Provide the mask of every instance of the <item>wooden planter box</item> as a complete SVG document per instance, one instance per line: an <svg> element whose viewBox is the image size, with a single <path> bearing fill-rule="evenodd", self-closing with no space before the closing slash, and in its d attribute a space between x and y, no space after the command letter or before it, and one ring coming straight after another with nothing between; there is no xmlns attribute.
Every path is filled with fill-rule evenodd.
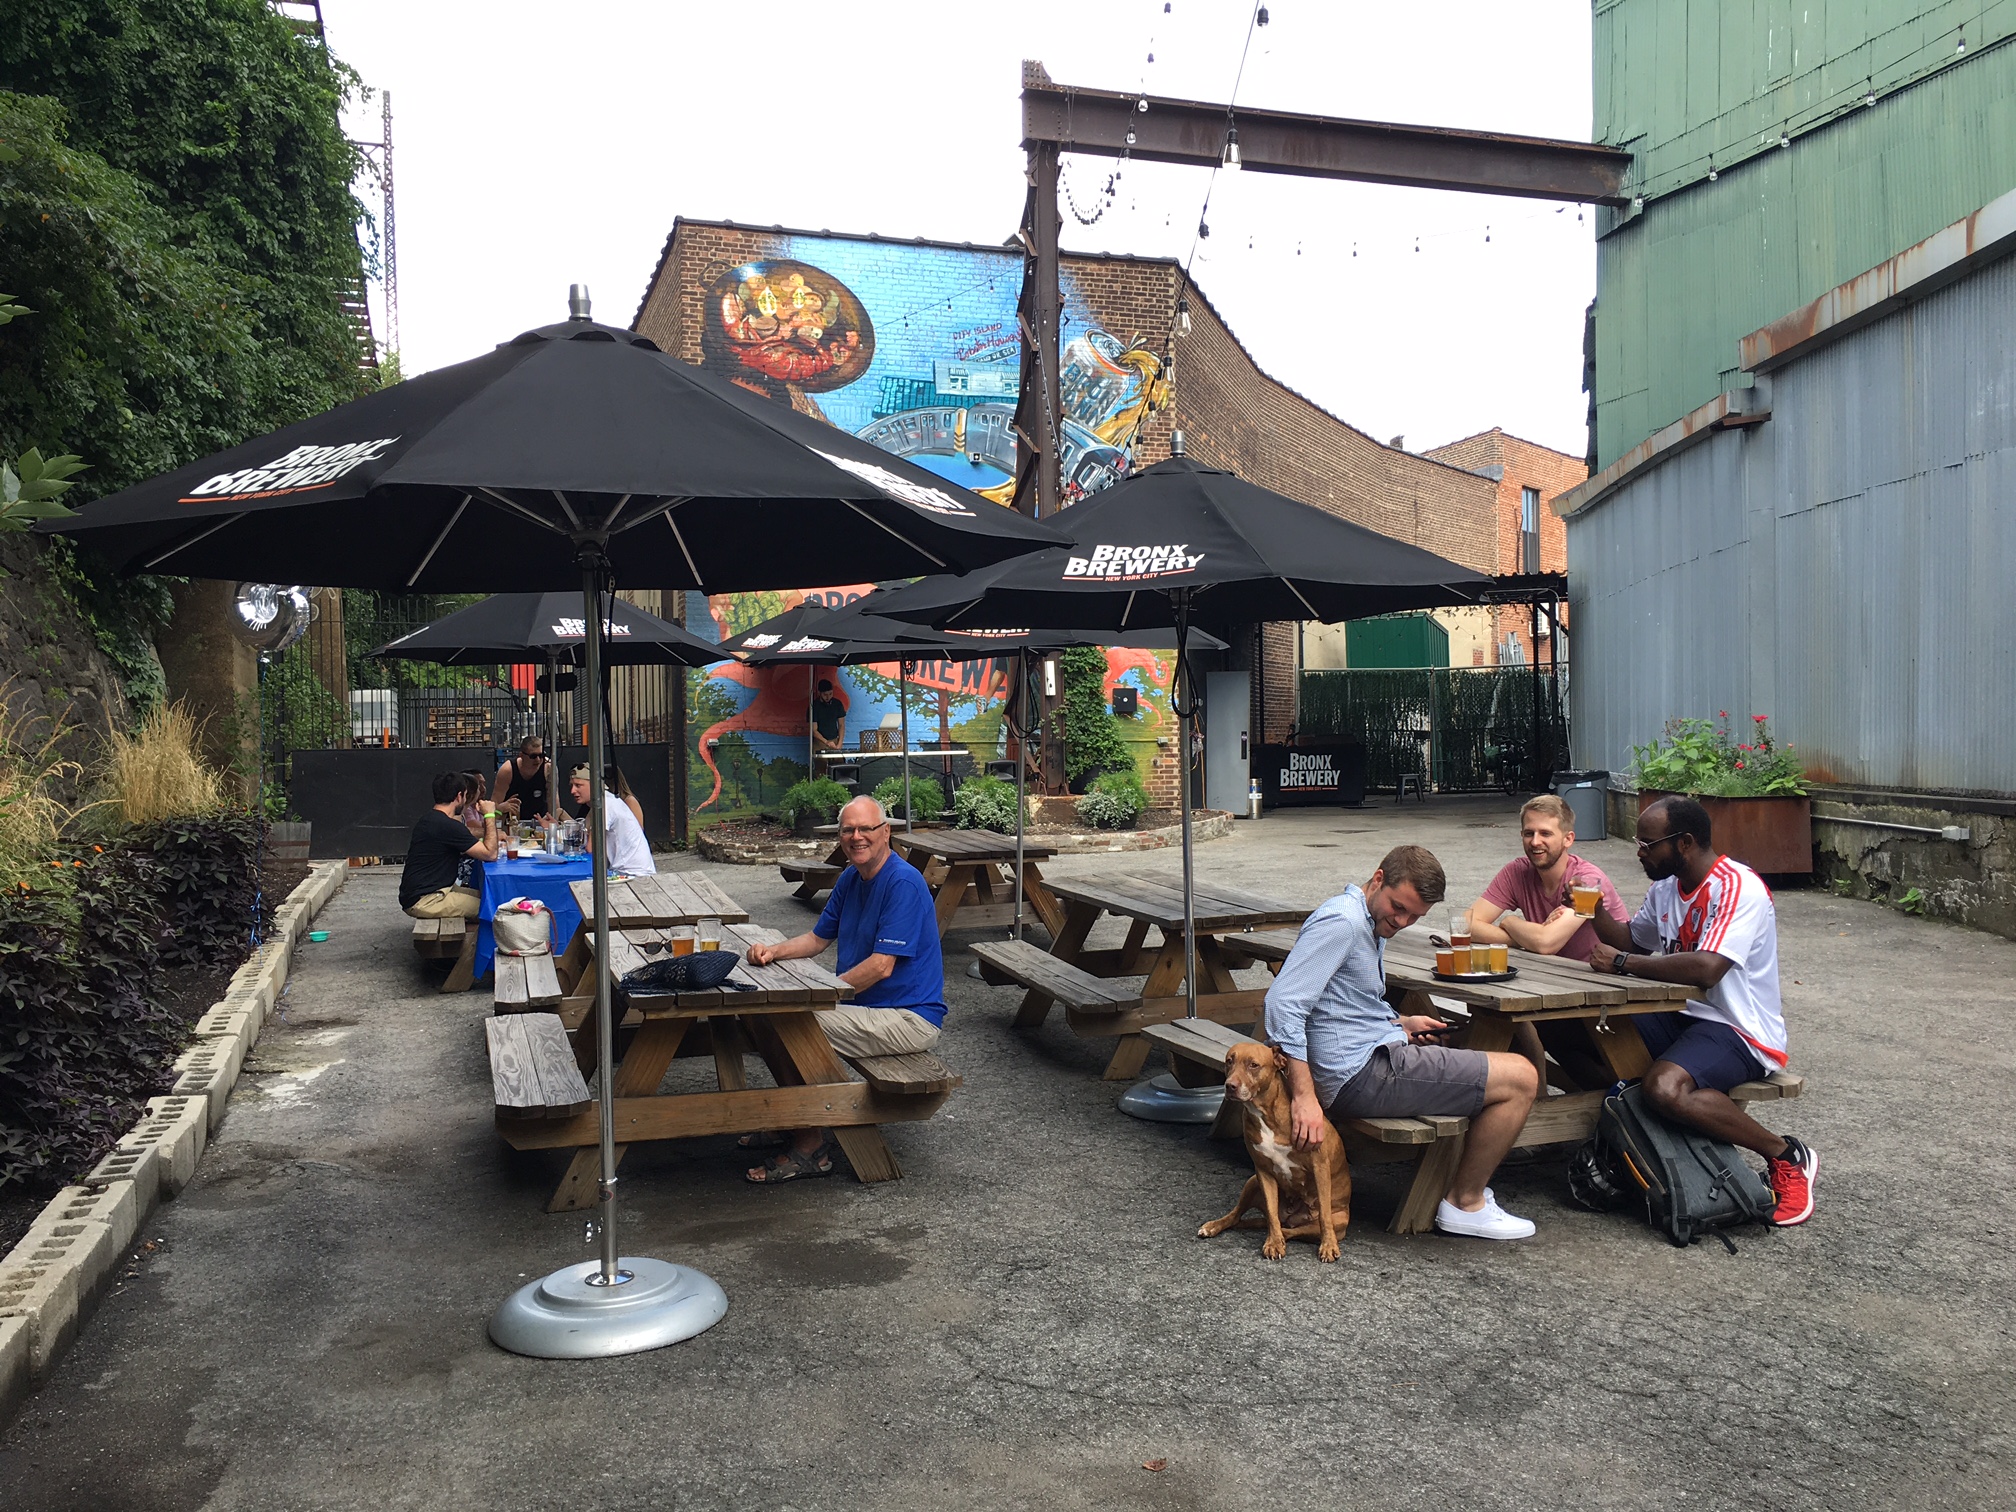
<svg viewBox="0 0 2016 1512"><path fill-rule="evenodd" d="M1715 848L1761 873L1807 875L1814 869L1810 797L1707 797L1644 789L1638 793L1638 813L1658 799L1677 796L1695 796L1710 815Z"/></svg>

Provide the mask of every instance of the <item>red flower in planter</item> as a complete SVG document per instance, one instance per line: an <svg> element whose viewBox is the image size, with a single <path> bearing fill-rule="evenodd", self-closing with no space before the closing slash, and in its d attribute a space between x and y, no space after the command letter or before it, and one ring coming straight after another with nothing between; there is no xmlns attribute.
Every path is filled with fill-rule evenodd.
<svg viewBox="0 0 2016 1512"><path fill-rule="evenodd" d="M1769 716L1760 714L1756 714L1751 716L1754 722L1761 724L1766 722Z"/></svg>
<svg viewBox="0 0 2016 1512"><path fill-rule="evenodd" d="M1728 711L1722 710L1718 712L1718 717L1725 719L1729 718Z"/></svg>
<svg viewBox="0 0 2016 1512"><path fill-rule="evenodd" d="M1737 770L1744 769L1745 763L1738 759L1734 764Z"/></svg>

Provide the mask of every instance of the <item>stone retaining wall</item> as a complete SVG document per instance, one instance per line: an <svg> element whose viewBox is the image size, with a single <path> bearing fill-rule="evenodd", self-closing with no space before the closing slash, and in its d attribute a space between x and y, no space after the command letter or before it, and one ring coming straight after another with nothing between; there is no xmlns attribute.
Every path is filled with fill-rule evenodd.
<svg viewBox="0 0 2016 1512"><path fill-rule="evenodd" d="M148 1113L78 1185L64 1188L47 1204L24 1237L0 1262L0 1423L43 1381L115 1277L137 1233L160 1200L177 1196L189 1184L210 1135L222 1123L235 1078L284 989L294 947L346 876L344 862L319 863L281 906L265 944L233 975L224 998L195 1022L192 1043L175 1064L177 1078L169 1095L148 1099Z"/></svg>

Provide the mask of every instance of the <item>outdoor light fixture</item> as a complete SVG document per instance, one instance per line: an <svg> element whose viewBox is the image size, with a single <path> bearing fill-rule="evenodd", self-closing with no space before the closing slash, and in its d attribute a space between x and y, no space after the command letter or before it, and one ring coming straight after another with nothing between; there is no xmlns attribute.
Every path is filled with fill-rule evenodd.
<svg viewBox="0 0 2016 1512"><path fill-rule="evenodd" d="M1789 133L1781 129L1781 133L1778 144L1781 148L1785 148L1789 147L1790 143Z"/></svg>
<svg viewBox="0 0 2016 1512"><path fill-rule="evenodd" d="M1641 211L1644 207L1644 199L1642 195L1635 195L1631 203L1631 207L1633 211Z"/></svg>
<svg viewBox="0 0 2016 1512"><path fill-rule="evenodd" d="M1268 10L1265 5L1261 5L1256 11L1255 24L1262 27L1268 25L1270 19Z"/></svg>
<svg viewBox="0 0 2016 1512"><path fill-rule="evenodd" d="M242 582L234 587L230 627L235 637L253 649L270 654L280 652L300 639L312 620L311 589L303 586Z"/></svg>
<svg viewBox="0 0 2016 1512"><path fill-rule="evenodd" d="M1707 175L1707 179L1711 182L1717 181L1719 177L1718 171L1711 163Z"/></svg>
<svg viewBox="0 0 2016 1512"><path fill-rule="evenodd" d="M1192 326L1188 305L1187 296L1179 297L1177 305L1177 326L1180 334L1187 337L1191 334Z"/></svg>
<svg viewBox="0 0 2016 1512"><path fill-rule="evenodd" d="M1145 96L1137 101L1137 110L1142 113L1146 113L1149 108L1149 101Z"/></svg>
<svg viewBox="0 0 2016 1512"><path fill-rule="evenodd" d="M1221 165L1228 170L1238 170L1242 167L1236 127L1229 127L1221 159Z"/></svg>

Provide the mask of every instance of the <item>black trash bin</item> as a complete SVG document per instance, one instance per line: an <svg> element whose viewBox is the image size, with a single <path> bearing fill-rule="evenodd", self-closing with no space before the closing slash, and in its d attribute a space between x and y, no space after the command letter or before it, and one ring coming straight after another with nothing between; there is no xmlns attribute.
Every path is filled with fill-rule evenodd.
<svg viewBox="0 0 2016 1512"><path fill-rule="evenodd" d="M1601 840L1607 838L1607 792L1610 773L1606 770L1565 770L1553 773L1549 789L1566 800L1575 817L1575 833L1578 840Z"/></svg>

